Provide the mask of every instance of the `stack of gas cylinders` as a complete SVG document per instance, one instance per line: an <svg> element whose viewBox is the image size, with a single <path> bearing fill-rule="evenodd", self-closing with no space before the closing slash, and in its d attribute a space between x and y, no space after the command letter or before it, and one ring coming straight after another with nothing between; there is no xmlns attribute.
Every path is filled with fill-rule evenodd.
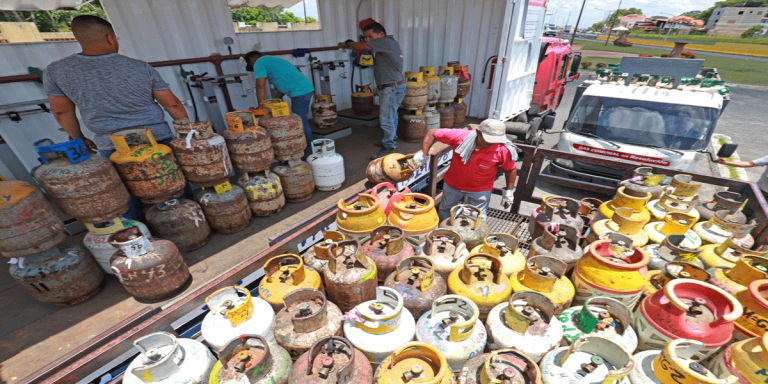
<svg viewBox="0 0 768 384"><path fill-rule="evenodd" d="M734 192L718 192L712 201L702 201L690 175L676 175L669 180L638 167L633 178L620 185L612 201L546 196L529 221L530 243L523 250L518 238L508 233L493 233L477 207L461 204L451 209L450 217L440 223L430 196L398 190L390 183L379 184L350 203L339 200L335 230L323 231L323 237L302 254L283 254L265 261L264 276L253 293L239 286L226 287L209 296L201 333L206 344L161 333L135 342L141 354L130 366L124 380L147 377L147 362L162 361L166 368L155 370L194 378L197 382L280 383L632 383L764 383L768 375L768 249L755 246L749 230L755 225L740 211L745 201ZM183 348L185 359L162 359L167 354L177 354Z"/></svg>
<svg viewBox="0 0 768 384"><path fill-rule="evenodd" d="M437 67L437 74L434 67L424 66L419 68L427 85L427 104L424 109L427 130L441 128L461 127L466 119L467 106L463 101L469 93L471 83L468 65L462 65L457 61L451 61L445 66ZM405 115L406 123L410 115ZM408 108L404 100L403 107ZM410 73L405 73L407 78Z"/></svg>

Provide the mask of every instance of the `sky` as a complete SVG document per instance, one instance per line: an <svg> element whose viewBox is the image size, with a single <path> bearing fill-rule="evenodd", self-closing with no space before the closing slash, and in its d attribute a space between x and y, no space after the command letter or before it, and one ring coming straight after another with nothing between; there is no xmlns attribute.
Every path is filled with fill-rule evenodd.
<svg viewBox="0 0 768 384"><path fill-rule="evenodd" d="M632 7L641 9L646 16L660 16L679 15L685 12L695 10L704 10L712 7L717 0L686 0L668 1L646 0L623 0L620 7L624 9ZM569 25L574 26L578 17L582 2L577 0L548 0L546 23L553 23L561 26L566 25L565 19L570 19ZM599 21L616 10L619 4L619 0L586 0L582 17L579 28L586 28Z"/></svg>
<svg viewBox="0 0 768 384"><path fill-rule="evenodd" d="M286 9L288 11L301 18L305 17L304 16L304 2L306 5L306 15L318 19L317 0L304 0L291 7ZM332 0L325 0L328 1L334 1Z"/></svg>

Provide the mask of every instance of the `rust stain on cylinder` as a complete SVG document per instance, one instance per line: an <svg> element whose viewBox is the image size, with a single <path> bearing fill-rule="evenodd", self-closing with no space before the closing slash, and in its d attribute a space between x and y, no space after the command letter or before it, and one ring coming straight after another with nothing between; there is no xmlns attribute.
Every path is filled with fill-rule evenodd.
<svg viewBox="0 0 768 384"><path fill-rule="evenodd" d="M293 203L303 202L311 198L315 187L313 175L311 168L308 163L303 161L292 167L288 164L279 164L273 167L273 172L278 175L287 201Z"/></svg>
<svg viewBox="0 0 768 384"><path fill-rule="evenodd" d="M232 162L236 173L258 172L269 168L275 157L271 140L266 129L262 127L255 127L243 132L236 132L228 130L222 134L225 139L229 150L230 156Z"/></svg>
<svg viewBox="0 0 768 384"><path fill-rule="evenodd" d="M440 116L440 127L445 128L454 127L454 110L451 106L447 106L442 107L438 107L437 110Z"/></svg>
<svg viewBox="0 0 768 384"><path fill-rule="evenodd" d="M283 208L286 202L279 176L269 171L265 171L264 174L254 174L256 175L244 174L237 179L237 184L244 189L253 215L261 217L266 216L270 216L279 213Z"/></svg>
<svg viewBox="0 0 768 384"><path fill-rule="evenodd" d="M243 230L248 227L252 214L244 190L239 186L233 185L231 190L221 194L217 194L213 189L203 190L198 190L194 192L195 199L200 205L210 226L217 231L225 234L238 232Z"/></svg>
<svg viewBox="0 0 768 384"><path fill-rule="evenodd" d="M14 204L0 204L0 254L10 258L27 256L49 250L64 240L66 236L63 231L64 223L57 215L50 204L45 198L39 189L30 185L34 190ZM7 181L0 184L10 183L17 184L22 182L14 181Z"/></svg>
<svg viewBox="0 0 768 384"><path fill-rule="evenodd" d="M427 131L427 119L425 115L410 115L408 114L404 116L405 125L404 140L407 142L420 142L425 138Z"/></svg>
<svg viewBox="0 0 768 384"><path fill-rule="evenodd" d="M177 201L178 205L166 207L167 203L161 203L150 208L146 213L147 224L155 236L172 241L182 253L197 249L206 244L210 232L210 228L200 207L196 202L185 199L175 199L170 202Z"/></svg>
<svg viewBox="0 0 768 384"><path fill-rule="evenodd" d="M312 104L312 113L313 119L318 128L323 129L333 128L337 122L337 108L335 103L316 102Z"/></svg>
<svg viewBox="0 0 768 384"><path fill-rule="evenodd" d="M272 141L275 159L282 161L298 160L302 157L307 144L304 133L302 120L297 114L291 113L289 116L275 117L269 114L259 119L259 125L265 127L268 131Z"/></svg>
<svg viewBox="0 0 768 384"><path fill-rule="evenodd" d="M367 115L372 113L374 107L373 96L372 93L370 96L360 97L352 96L352 108L355 114L360 115Z"/></svg>
<svg viewBox="0 0 768 384"><path fill-rule="evenodd" d="M180 252L172 242L167 240L158 239L150 241L155 250L134 258L127 258L122 250L116 250L110 261L111 267L115 272L124 288L134 297L153 300L157 300L169 297L178 292L191 276L187 266Z"/></svg>
<svg viewBox="0 0 768 384"><path fill-rule="evenodd" d="M125 162L121 163L113 162L117 170L131 194L139 198L144 202L150 204L156 204L174 196L180 196L186 184L186 180L180 169L172 152L167 153L155 152L148 161ZM145 147L152 149L151 145Z"/></svg>
<svg viewBox="0 0 768 384"><path fill-rule="evenodd" d="M183 137L177 138L171 141L170 146L187 180L188 181L200 187L212 187L227 181L232 170L232 166L226 146L225 142L221 136L216 135L213 138L201 140L191 140L191 145L189 149Z"/></svg>
<svg viewBox="0 0 768 384"><path fill-rule="evenodd" d="M451 105L454 110L454 114L453 127L460 127L464 122L466 117L467 107L466 103L455 103Z"/></svg>

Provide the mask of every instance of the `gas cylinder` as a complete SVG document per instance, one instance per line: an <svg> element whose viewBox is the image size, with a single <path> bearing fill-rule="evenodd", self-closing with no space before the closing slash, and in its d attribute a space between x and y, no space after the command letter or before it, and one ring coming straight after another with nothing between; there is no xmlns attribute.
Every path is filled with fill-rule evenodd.
<svg viewBox="0 0 768 384"><path fill-rule="evenodd" d="M131 195L138 197L145 203L150 204L160 203L170 198L181 196L186 184L186 180L172 152L171 148L165 145L158 144L148 128L129 128L111 132L109 136L117 151L110 156L110 159Z"/></svg>
<svg viewBox="0 0 768 384"><path fill-rule="evenodd" d="M521 271L524 267L526 258L518 248L519 240L515 237L511 235L503 233L490 234L483 239L483 243L471 250L470 254L477 254L481 253L490 254L499 258L502 263L502 272L508 277L517 272Z"/></svg>
<svg viewBox="0 0 768 384"><path fill-rule="evenodd" d="M471 76L468 71L468 65L460 65L459 62L452 62L453 64L454 72L458 78L457 91L457 98L465 98L469 93L471 85Z"/></svg>
<svg viewBox="0 0 768 384"><path fill-rule="evenodd" d="M556 308L555 312L556 316L569 307L573 299L575 292L574 286L565 274L567 268L567 264L561 260L545 255L529 257L524 269L516 274L510 275L510 283L514 292L531 291L535 291L543 294L549 298L554 304Z"/></svg>
<svg viewBox="0 0 768 384"><path fill-rule="evenodd" d="M273 343L269 343L261 336L253 334L245 334L231 340L218 352L219 360L210 372L208 384L287 384L292 366L292 362L288 353L281 347Z"/></svg>
<svg viewBox="0 0 768 384"><path fill-rule="evenodd" d="M225 140L221 135L216 134L208 120L201 122L192 123L187 119L174 121L174 128L176 132L176 136L169 144L187 180L200 187L210 187L227 182L233 170Z"/></svg>
<svg viewBox="0 0 768 384"><path fill-rule="evenodd" d="M173 242L181 252L188 252L199 248L207 244L210 228L203 212L199 204L191 200L183 199L171 199L151 207L146 213L147 224L156 236Z"/></svg>
<svg viewBox="0 0 768 384"><path fill-rule="evenodd" d="M661 184L667 176L660 174L658 175L653 173L653 169L650 167L638 167L633 172L633 177L628 180L624 185L631 189L640 193L651 192L651 199L659 199L662 195L664 186Z"/></svg>
<svg viewBox="0 0 768 384"><path fill-rule="evenodd" d="M743 309L741 305L734 297L723 290L710 284L690 279L677 279L668 282L665 287L654 294L643 299L635 313L633 325L637 332L639 341L638 350L659 349L673 339L685 338L704 342L704 347L691 358L696 361L703 361L713 354L722 346L730 341L734 330L734 322L742 315Z"/></svg>
<svg viewBox="0 0 768 384"><path fill-rule="evenodd" d="M604 202L600 200L595 198L584 198L580 200L579 215L584 222L585 227L591 226L593 223L597 221L596 219L599 214L599 206ZM583 229L582 232L586 232Z"/></svg>
<svg viewBox="0 0 768 384"><path fill-rule="evenodd" d="M335 384L339 383L352 384L371 384L373 379L373 372L371 364L363 353L356 349L347 339L337 336L327 336L314 343L308 352L304 354L294 363L288 384L303 384L307 383L322 384Z"/></svg>
<svg viewBox="0 0 768 384"><path fill-rule="evenodd" d="M122 383L129 384L156 383L184 383L188 382L203 383L207 381L216 360L207 347L200 342L192 339L178 338L167 332L155 332L135 340L134 345L140 353L128 366L122 379Z"/></svg>
<svg viewBox="0 0 768 384"><path fill-rule="evenodd" d="M365 85L361 86L359 85L355 85L355 92L351 95L352 101L352 106L353 112L357 115L368 115L372 114L374 105L373 101L374 97L373 93L370 92L370 85Z"/></svg>
<svg viewBox="0 0 768 384"><path fill-rule="evenodd" d="M264 300L258 297L252 297L248 289L238 286L229 286L221 289L213 293L206 298L206 304L209 310L202 322L201 331L203 338L208 346L215 351L219 351L228 341L243 334L256 334L261 336L271 343L275 343L272 323L275 316L272 307Z"/></svg>
<svg viewBox="0 0 768 384"><path fill-rule="evenodd" d="M409 193L402 196L401 201L394 203L392 209L387 218L387 222L391 225L402 228L407 235L414 238L419 242L424 241L427 233L437 228L439 222L439 218L435 207L434 200L429 195L418 193Z"/></svg>
<svg viewBox="0 0 768 384"><path fill-rule="evenodd" d="M348 312L361 302L374 299L376 295L377 277L377 267L375 262L369 257L362 253L360 243L356 240L345 240L329 244L330 257L324 271L323 278L329 299L338 305L342 312Z"/></svg>
<svg viewBox="0 0 768 384"><path fill-rule="evenodd" d="M638 342L637 334L632 326L632 314L630 308L621 302L613 298L596 296L588 299L581 305L572 307L562 312L559 316L563 329L563 341L567 346L583 335L596 335L610 340L620 345L631 353L637 348Z"/></svg>
<svg viewBox="0 0 768 384"><path fill-rule="evenodd" d="M625 378L634 368L635 362L630 352L620 345L609 339L593 335L584 335L573 342L570 346L557 348L547 353L539 364L543 378L543 384L560 384L567 383L571 384L590 383L626 383Z"/></svg>
<svg viewBox="0 0 768 384"><path fill-rule="evenodd" d="M549 298L540 293L532 291L524 291L512 294L508 302L497 305L491 311L486 322L486 328L488 332L488 350L494 350L506 348L513 348L522 352L536 362L540 361L545 354L560 344L563 336L563 327L555 314L555 307Z"/></svg>
<svg viewBox="0 0 768 384"><path fill-rule="evenodd" d="M643 227L647 221L633 220L633 209L625 207L616 208L611 218L596 221L592 225L589 232L586 237L586 242L591 243L603 238L612 233L619 233L629 238L635 247L643 247L648 243L649 238Z"/></svg>
<svg viewBox="0 0 768 384"><path fill-rule="evenodd" d="M466 118L467 109L467 105L464 103L463 98L458 97L456 102L452 103L451 106L454 110L454 114L453 127L462 127Z"/></svg>
<svg viewBox="0 0 768 384"><path fill-rule="evenodd" d="M315 188L313 172L309 164L300 160L292 160L285 163L276 163L272 168L272 172L278 175L280 179L281 185L285 195L287 202L294 203L302 202L311 199Z"/></svg>
<svg viewBox="0 0 768 384"><path fill-rule="evenodd" d="M696 206L696 210L699 212L701 221L706 221L712 218L715 212L722 210L725 210L729 212L727 219L727 221L743 224L747 223L747 217L741 210L744 204L741 193L726 191L719 191L714 193L713 201L700 201Z"/></svg>
<svg viewBox="0 0 768 384"><path fill-rule="evenodd" d="M9 270L11 277L17 281L21 286L37 300L55 305L64 306L77 304L85 301L97 294L101 289L104 275L98 265L81 245L63 243L42 252L26 256L11 265Z"/></svg>
<svg viewBox="0 0 768 384"><path fill-rule="evenodd" d="M691 200L686 200L686 197L675 195L672 189L667 187L659 200L652 200L648 202L647 207L648 211L651 213L653 221L662 221L667 213L678 212L685 213L693 217L695 222L699 220L700 216L699 212L695 208L695 206L698 201L698 196L693 196L697 199Z"/></svg>
<svg viewBox="0 0 768 384"><path fill-rule="evenodd" d="M762 279L751 282L747 289L734 293L734 297L741 303L744 309L744 313L735 323L736 333L735 331L734 336L737 340L754 337L759 337L768 332L768 279Z"/></svg>
<svg viewBox="0 0 768 384"><path fill-rule="evenodd" d="M700 266L690 263L682 261L670 261L660 270L656 270L648 271L646 278L648 282L643 292L643 296L649 296L661 289L671 280L684 278L707 282L711 282L711 274L705 270Z"/></svg>
<svg viewBox="0 0 768 384"><path fill-rule="evenodd" d="M110 264L110 260L115 252L115 248L109 243L109 237L114 233L126 228L133 226L137 226L142 234L150 239L152 236L148 228L142 223L138 221L126 220L116 216L112 221L108 221L97 223L85 223L88 232L83 239L83 244L88 250L102 269L107 273L114 274Z"/></svg>
<svg viewBox="0 0 768 384"><path fill-rule="evenodd" d="M285 307L279 311L272 324L274 328L274 336L278 344L287 350L292 359L296 360L319 340L329 336L340 336L342 332L342 313L338 306L327 300L323 293L314 289L304 288L289 292L284 297Z"/></svg>
<svg viewBox="0 0 768 384"><path fill-rule="evenodd" d="M333 102L332 97L335 95L322 95L314 94L314 101L311 105L313 120L317 128L321 129L329 129L334 128L337 122L337 105Z"/></svg>
<svg viewBox="0 0 768 384"><path fill-rule="evenodd" d="M286 103L278 99L265 100L265 106L271 111L259 119L258 124L266 128L271 138L275 159L282 161L298 160L302 157L307 144L302 121L300 116L289 111Z"/></svg>
<svg viewBox="0 0 768 384"><path fill-rule="evenodd" d="M439 128L448 128L453 127L454 119L454 110L452 106L448 103L441 102L437 104L437 111L439 115Z"/></svg>
<svg viewBox="0 0 768 384"><path fill-rule="evenodd" d="M409 110L421 110L428 101L427 90L428 86L426 81L423 78L424 74L421 72L405 72L406 93L401 104L404 109Z"/></svg>
<svg viewBox="0 0 768 384"><path fill-rule="evenodd" d="M663 270L666 264L673 261L681 261L694 264L702 269L704 266L697 256L701 251L697 249L689 248L683 245L689 243L686 239L685 235L667 235L661 244L651 244L644 247L645 251L650 255L650 261L647 268L650 270Z"/></svg>
<svg viewBox="0 0 768 384"><path fill-rule="evenodd" d="M588 298L600 296L613 298L623 303L629 308L634 308L640 298L647 283L644 276L647 271L646 267L650 260L649 254L640 248L635 248L623 240L607 239L593 242L583 257L577 261L573 272L572 279L575 289L574 304L578 305L584 303Z"/></svg>
<svg viewBox="0 0 768 384"><path fill-rule="evenodd" d="M750 255L745 255L738 259L732 268L723 267L714 267L709 270L712 276L707 282L716 286L732 294L741 291L746 290L753 281L764 279L768 279L768 258L760 256Z"/></svg>
<svg viewBox="0 0 768 384"><path fill-rule="evenodd" d="M258 126L258 119L266 113L266 109L257 109L253 108L249 110L229 112L225 114L228 128L222 135L226 141L232 163L236 173L260 172L269 168L271 163L274 159L274 153L270 136L266 128Z"/></svg>
<svg viewBox="0 0 768 384"><path fill-rule="evenodd" d="M292 291L303 288L310 288L324 291L320 274L316 271L304 266L302 258L297 255L291 254L283 254L272 258L266 262L264 266L265 276L259 284L259 293L260 297L268 302L276 312L280 311L284 306L283 297Z"/></svg>
<svg viewBox="0 0 768 384"><path fill-rule="evenodd" d="M531 247L529 251L529 257L539 255L547 255L558 259L564 261L567 265L569 272L573 267L577 260L581 258L584 252L579 245L579 230L572 226L564 224L550 223L547 226L541 237L537 238L531 243Z"/></svg>
<svg viewBox="0 0 768 384"><path fill-rule="evenodd" d="M317 139L311 143L313 153L306 159L311 168L315 187L321 191L332 191L340 188L345 179L344 160L342 156L335 151L335 141L328 139Z"/></svg>
<svg viewBox="0 0 768 384"><path fill-rule="evenodd" d="M244 190L240 186L231 185L228 181L213 188L196 190L194 193L195 200L199 203L211 228L223 234L235 233L243 230L248 227L252 214Z"/></svg>
<svg viewBox="0 0 768 384"><path fill-rule="evenodd" d="M338 211L336 217L336 223L339 230L342 233L348 238L360 240L369 235L371 231L380 226L386 224L386 218L377 198L373 195L361 192L358 196L358 200L351 205L346 205L343 199L340 199L337 204Z"/></svg>
<svg viewBox="0 0 768 384"><path fill-rule="evenodd" d="M421 143L426 135L427 131L427 119L421 108L412 112L408 112L403 116L404 130L403 140L407 142Z"/></svg>
<svg viewBox="0 0 768 384"><path fill-rule="evenodd" d="M305 252L302 256L304 263L307 267L311 268L318 272L322 275L328 260L331 256L329 249L331 243L341 241L346 239L346 237L342 232L329 230L327 231L323 231L323 241L316 243Z"/></svg>
<svg viewBox="0 0 768 384"><path fill-rule="evenodd" d="M765 248L760 248L756 251L739 245L735 243L731 237L721 244L709 244L703 245L700 249L699 258L703 263L706 268L723 267L733 267L742 256L749 255L761 256L766 254Z"/></svg>
<svg viewBox="0 0 768 384"><path fill-rule="evenodd" d="M698 200L697 193L702 184L692 182L693 176L685 174L678 174L673 176L670 185L673 195L688 201Z"/></svg>
<svg viewBox="0 0 768 384"><path fill-rule="evenodd" d="M440 98L440 78L437 76L435 76L435 66L422 66L418 68L423 74L424 81L426 81L427 85L427 99L428 103L433 104L437 102Z"/></svg>
<svg viewBox="0 0 768 384"><path fill-rule="evenodd" d="M409 243L405 241L405 235L402 229L389 225L384 225L375 229L371 232L370 236L360 241L362 253L369 257L376 263L377 269L377 281L382 284L386 279L396 268L403 259L414 256L414 252L413 248Z"/></svg>
<svg viewBox="0 0 768 384"><path fill-rule="evenodd" d="M538 238L544 233L544 229L549 223L566 224L576 229L576 235L581 234L581 230L584 224L584 221L579 214L581 204L577 200L565 197L555 196L548 196L543 199L541 206L534 209L531 216L534 219L529 222L529 231L532 239Z"/></svg>
<svg viewBox="0 0 768 384"><path fill-rule="evenodd" d="M91 156L81 137L55 145L50 139L39 140L33 144L43 164L34 171L34 176L44 190L53 198L64 213L71 216L84 223L103 222L128 211L129 194L119 175L110 161L100 156Z"/></svg>
<svg viewBox="0 0 768 384"><path fill-rule="evenodd" d="M415 338L415 321L409 310L404 308L402 296L396 291L390 288L381 286L376 288L376 298L359 304L349 313L345 315L345 320L343 326L344 335L355 347L365 354L369 361L375 366L382 363L384 359L399 347Z"/></svg>
<svg viewBox="0 0 768 384"><path fill-rule="evenodd" d="M426 343L436 347L444 355L449 366L454 373L460 372L463 365L469 358L483 353L487 340L487 332L482 322L478 321L479 313L478 307L470 299L457 295L446 295L436 299L432 305L432 309L421 316L416 325L416 337L417 341Z"/></svg>
<svg viewBox="0 0 768 384"><path fill-rule="evenodd" d="M181 290L191 277L187 265L175 245L169 240L147 238L138 227L133 226L111 234L108 242L117 249L110 261L110 268L118 278L125 289L134 297L152 300L158 300L171 296Z"/></svg>
<svg viewBox="0 0 768 384"><path fill-rule="evenodd" d="M634 357L636 364L628 377L631 384L699 383L704 384L737 384L739 379L735 376L721 379L698 363L689 359L703 347L703 343L694 340L680 339L669 342L662 350L654 350L639 352Z"/></svg>
<svg viewBox="0 0 768 384"><path fill-rule="evenodd" d="M457 95L458 78L455 76L453 67L446 67L440 66L438 69L440 80L440 90L439 103L449 103L453 102Z"/></svg>
<svg viewBox="0 0 768 384"><path fill-rule="evenodd" d="M683 246L690 249L697 249L701 247L702 243L701 238L691 228L696 218L683 212L672 212L665 215L664 220L660 222L654 222L647 224L644 228L644 232L647 233L650 241L656 243L662 243L668 235L680 234L684 236Z"/></svg>
<svg viewBox="0 0 768 384"><path fill-rule="evenodd" d="M708 221L698 223L692 228L701 238L704 242L712 244L720 244L724 242L729 238L735 243L743 247L749 248L754 245L754 239L750 233L757 223L753 220L745 224L739 224L731 219L738 220L737 216L733 215L727 210L716 211Z"/></svg>
<svg viewBox="0 0 768 384"><path fill-rule="evenodd" d="M0 201L0 255L10 258L23 257L46 251L65 240L66 236L63 231L64 223L58 216L51 205L38 188L28 182L14 180L12 181L0 181L0 193L3 197Z"/></svg>
<svg viewBox="0 0 768 384"><path fill-rule="evenodd" d="M516 383L521 383L542 384L542 379L541 372L535 361L526 354L514 349L502 349L500 350L495 350L491 353L475 356L467 361L462 368L459 377L459 383L464 384Z"/></svg>
<svg viewBox="0 0 768 384"><path fill-rule="evenodd" d="M392 205L396 202L398 202L402 199L402 195L406 193L411 193L410 189L406 186L401 192L395 186L388 182L384 182L378 184L366 192L366 193L377 197L380 206L384 213L385 217L391 212Z"/></svg>
<svg viewBox="0 0 768 384"><path fill-rule="evenodd" d="M472 205L464 204L460 204L450 208L450 217L445 219L439 224L439 228L443 228L450 229L462 235L463 240L467 248L474 251L475 248L484 244L485 237L489 235L490 229L487 223L483 222L482 217L482 210Z"/></svg>
<svg viewBox="0 0 768 384"><path fill-rule="evenodd" d="M716 375L721 378L733 375L739 378L738 383L743 384L761 383L768 379L768 371L765 366L768 366L768 333L764 333L762 337L749 339L735 342L727 347L718 355L711 360L709 364L709 369Z"/></svg>
<svg viewBox="0 0 768 384"><path fill-rule="evenodd" d="M428 105L424 107L423 113L426 118L427 126L427 131L440 128L441 124L440 123L440 113L438 113L434 105Z"/></svg>
<svg viewBox="0 0 768 384"><path fill-rule="evenodd" d="M414 155L405 155L398 153L394 153L372 160L368 165L366 169L366 177L373 183L383 183L387 182L394 183L398 183L409 179L417 168L414 167L411 160Z"/></svg>
<svg viewBox="0 0 768 384"><path fill-rule="evenodd" d="M424 343L412 342L398 348L377 367L374 376L373 384L394 384L417 383L442 384L455 384L454 378L444 356L434 347Z"/></svg>
<svg viewBox="0 0 768 384"><path fill-rule="evenodd" d="M263 173L258 173L252 174L244 173L237 179L237 184L245 190L246 197L253 215L259 217L275 215L281 211L285 205L286 201L279 175L264 169Z"/></svg>
<svg viewBox="0 0 768 384"><path fill-rule="evenodd" d="M384 286L395 289L403 297L404 307L410 311L415 318L419 318L426 312L430 310L435 299L447 293L447 285L445 281L439 274L435 274L435 270L432 261L428 258L420 256L405 258L398 264L396 269L388 276L384 282Z"/></svg>
<svg viewBox="0 0 768 384"><path fill-rule="evenodd" d="M445 229L436 229L427 234L424 245L422 247L422 254L427 257L433 262L436 271L443 279L447 281L450 274L464 264L465 259L469 253L461 235L453 230Z"/></svg>
<svg viewBox="0 0 768 384"><path fill-rule="evenodd" d="M455 270L451 273L447 281L449 293L463 296L473 301L478 307L480 320L485 321L490 311L494 306L507 301L512 292L512 286L508 277L503 274L501 262L498 257L488 254L477 254L466 257L462 267Z"/></svg>
<svg viewBox="0 0 768 384"><path fill-rule="evenodd" d="M651 220L651 215L645 205L651 200L651 192L638 192L623 186L618 188L616 194L613 199L605 202L600 206L599 211L600 212L599 219L611 219L616 208L625 207L633 209L631 217L632 220L643 222L644 224Z"/></svg>

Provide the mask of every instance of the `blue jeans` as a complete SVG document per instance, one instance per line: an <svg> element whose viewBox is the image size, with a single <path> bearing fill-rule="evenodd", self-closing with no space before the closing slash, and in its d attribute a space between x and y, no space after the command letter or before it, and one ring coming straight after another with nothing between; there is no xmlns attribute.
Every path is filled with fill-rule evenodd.
<svg viewBox="0 0 768 384"><path fill-rule="evenodd" d="M310 108L311 101L313 96L313 91L299 96L291 97L291 106L292 112L300 116L302 120L305 137L306 137L307 145L305 149L305 154L309 154L311 151L311 143L313 139L311 128L308 118L308 115Z"/></svg>
<svg viewBox="0 0 768 384"><path fill-rule="evenodd" d="M396 140L397 136L398 115L397 111L405 96L406 92L406 85L402 84L396 86L383 88L379 92L380 116L379 114L380 125L384 133L382 143L382 148L392 149L397 148Z"/></svg>
<svg viewBox="0 0 768 384"><path fill-rule="evenodd" d="M489 204L492 191L472 192L458 190L451 187L446 183L443 183L443 196L439 206L438 214L441 221L450 217L450 209L460 203L465 196L467 199L467 204L472 205L478 208L482 211L482 220L486 221L487 208Z"/></svg>

